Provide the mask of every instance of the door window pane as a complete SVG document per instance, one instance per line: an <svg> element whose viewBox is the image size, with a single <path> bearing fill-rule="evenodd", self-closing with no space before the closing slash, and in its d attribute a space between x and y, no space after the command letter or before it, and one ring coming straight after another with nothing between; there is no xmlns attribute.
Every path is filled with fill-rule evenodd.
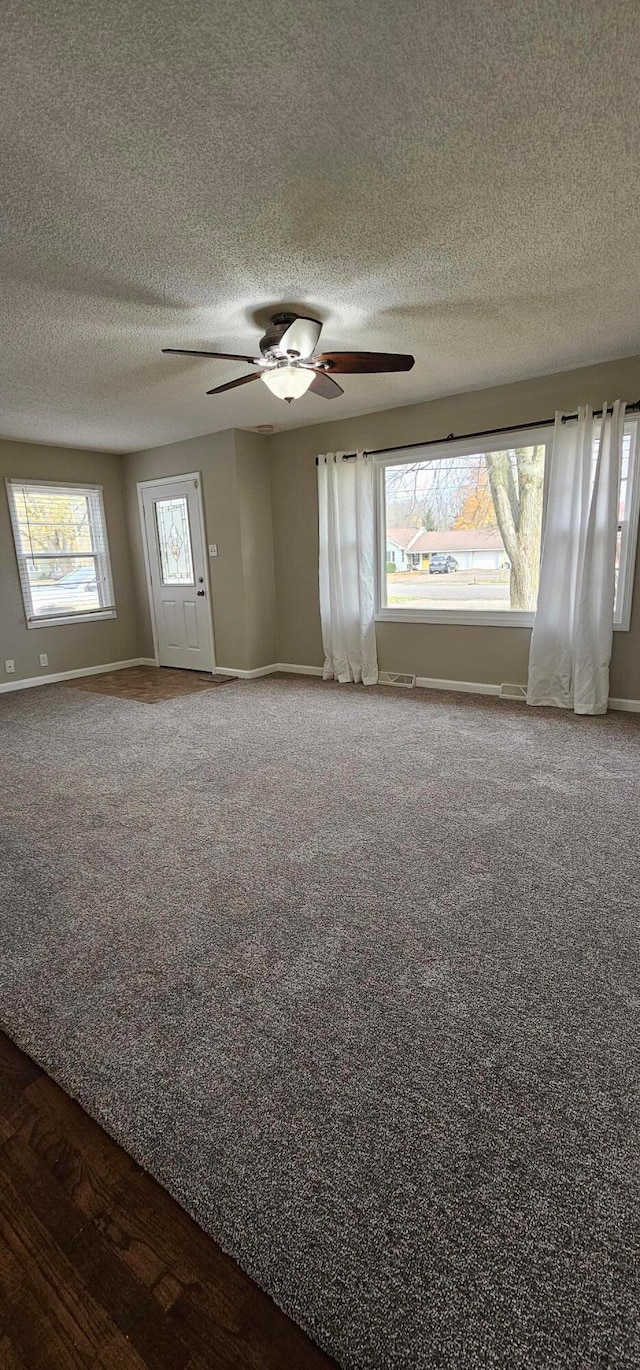
<svg viewBox="0 0 640 1370"><path fill-rule="evenodd" d="M194 581L187 499L183 495L155 501L155 511L162 578L163 585L195 585Z"/></svg>

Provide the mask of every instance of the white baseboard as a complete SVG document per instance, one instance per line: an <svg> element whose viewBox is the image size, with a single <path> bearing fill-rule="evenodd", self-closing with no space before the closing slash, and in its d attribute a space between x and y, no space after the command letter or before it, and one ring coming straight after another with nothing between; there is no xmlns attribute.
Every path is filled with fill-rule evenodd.
<svg viewBox="0 0 640 1370"><path fill-rule="evenodd" d="M424 677L416 677L415 683L417 687L455 692L461 692L485 695L500 695L501 685L485 683L450 680Z"/></svg>
<svg viewBox="0 0 640 1370"><path fill-rule="evenodd" d="M324 671L322 667L283 663L273 663L266 666L250 670L229 668L218 666L214 668L217 673L230 675L245 679L252 679L275 673L286 673L322 676Z"/></svg>
<svg viewBox="0 0 640 1370"><path fill-rule="evenodd" d="M268 675L273 673L279 669L274 663L266 666L249 670L238 668L227 668L217 665L214 668L214 674L223 674L244 679L252 679Z"/></svg>
<svg viewBox="0 0 640 1370"><path fill-rule="evenodd" d="M45 685L96 674L105 673L141 665L155 665L154 659L148 658L136 658L122 661L102 664L64 672L53 673L30 678L23 678L0 683L0 692L8 692Z"/></svg>
<svg viewBox="0 0 640 1370"><path fill-rule="evenodd" d="M0 694L92 675L143 665L157 666L155 658L141 657L30 678L13 680L0 683ZM268 665L250 670L218 666L214 667L214 672L244 679L255 679L276 673L297 674L319 677L323 675L323 667L288 663L273 663ZM438 690L496 696L500 696L502 686L488 683L461 681L424 677L415 677L416 687ZM610 698L608 704L609 710L640 713L640 699Z"/></svg>
<svg viewBox="0 0 640 1370"><path fill-rule="evenodd" d="M434 678L416 677L415 684L420 687L485 695L500 696L512 702L526 702L526 694L520 701L519 697L503 694L503 686L486 683L446 680ZM608 703L609 710L640 712L640 700L619 698L609 698Z"/></svg>
<svg viewBox="0 0 640 1370"><path fill-rule="evenodd" d="M16 679L0 683L0 692L7 692L55 683L75 678L143 665L157 666L156 658L138 658L104 664L68 671L41 675L37 677ZM249 670L237 668L214 667L214 672L246 679L252 679L279 672L322 676L323 672L322 667L277 663L272 663L265 666Z"/></svg>
<svg viewBox="0 0 640 1370"><path fill-rule="evenodd" d="M323 667L286 663L279 663L273 667L274 672L299 674L322 677L323 673Z"/></svg>

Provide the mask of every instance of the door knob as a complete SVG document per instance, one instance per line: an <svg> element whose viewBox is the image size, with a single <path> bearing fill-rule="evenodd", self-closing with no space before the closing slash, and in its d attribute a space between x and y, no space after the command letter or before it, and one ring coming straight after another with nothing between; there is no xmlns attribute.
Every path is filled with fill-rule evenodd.
<svg viewBox="0 0 640 1370"><path fill-rule="evenodd" d="M203 590L198 590L197 593L198 596L203 596L205 595L205 591Z"/></svg>

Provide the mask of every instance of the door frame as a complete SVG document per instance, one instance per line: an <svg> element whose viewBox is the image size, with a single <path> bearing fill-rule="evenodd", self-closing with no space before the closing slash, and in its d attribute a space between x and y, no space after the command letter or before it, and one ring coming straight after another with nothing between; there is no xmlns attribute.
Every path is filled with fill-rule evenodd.
<svg viewBox="0 0 640 1370"><path fill-rule="evenodd" d="M204 554L204 567L205 583L210 612L208 618L212 665L212 673L216 672L215 642L213 620L213 608L210 585L208 546L204 515L204 509L202 493L202 475L197 471L137 482L137 493L142 540L148 601L151 620L155 665L159 666L159 647L153 591L147 539L147 528L143 500L144 491L156 487L182 483L191 480L195 481L198 500L199 522Z"/></svg>

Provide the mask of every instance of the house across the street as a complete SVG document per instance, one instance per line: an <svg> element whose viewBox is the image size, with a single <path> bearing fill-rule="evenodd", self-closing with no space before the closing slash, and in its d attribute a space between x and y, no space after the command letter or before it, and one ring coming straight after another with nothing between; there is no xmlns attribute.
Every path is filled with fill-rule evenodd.
<svg viewBox="0 0 640 1370"><path fill-rule="evenodd" d="M417 528L392 528L387 530L387 562L392 563L398 571L428 569L430 554L435 553L454 557L460 570L496 570L506 566L508 559L498 527L485 527L475 530L429 531Z"/></svg>

